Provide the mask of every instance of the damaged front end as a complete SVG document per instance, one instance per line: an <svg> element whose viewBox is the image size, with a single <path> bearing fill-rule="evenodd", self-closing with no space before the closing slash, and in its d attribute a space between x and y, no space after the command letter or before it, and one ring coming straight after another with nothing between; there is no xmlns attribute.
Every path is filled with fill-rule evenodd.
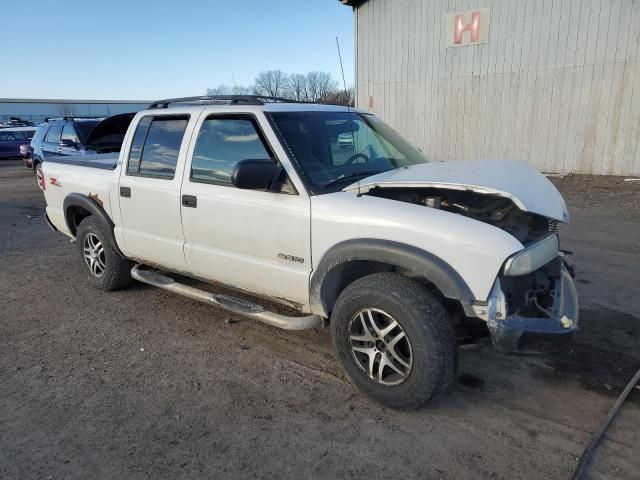
<svg viewBox="0 0 640 480"><path fill-rule="evenodd" d="M433 186L406 188L374 186L366 194L419 205L458 214L492 225L505 231L521 242L524 248L506 260L493 286L488 300L463 305L466 316L485 320L495 346L503 351L522 352L535 352L550 351L569 338L578 327L578 303L576 290L573 280L573 267L571 261L560 251L557 231L558 215L554 218L537 212L524 210L515 199L500 195L495 192L487 193L466 189L453 189ZM564 220L569 216L562 214Z"/></svg>
<svg viewBox="0 0 640 480"><path fill-rule="evenodd" d="M529 246L508 259L501 274L496 280L486 305L477 305L486 321L495 346L501 350L515 352L537 352L554 350L561 343L569 339L578 328L578 298L572 275L573 266L558 249L557 234L552 234Z"/></svg>

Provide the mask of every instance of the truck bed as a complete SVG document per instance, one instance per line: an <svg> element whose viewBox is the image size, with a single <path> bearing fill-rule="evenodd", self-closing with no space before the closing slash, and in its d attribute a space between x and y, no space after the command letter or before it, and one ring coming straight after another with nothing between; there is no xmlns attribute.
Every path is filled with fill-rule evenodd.
<svg viewBox="0 0 640 480"><path fill-rule="evenodd" d="M113 170L116 168L119 156L119 153L115 152L116 153L110 153L86 155L56 156L46 158L46 162L73 165L108 170Z"/></svg>
<svg viewBox="0 0 640 480"><path fill-rule="evenodd" d="M73 237L67 226L64 213L64 200L70 193L77 193L91 197L102 206L108 215L112 215L110 192L112 185L117 185L117 175L118 153L113 153L81 155L47 157L43 163L42 167L45 178L45 186L44 193L47 204L46 212L50 220L59 231Z"/></svg>

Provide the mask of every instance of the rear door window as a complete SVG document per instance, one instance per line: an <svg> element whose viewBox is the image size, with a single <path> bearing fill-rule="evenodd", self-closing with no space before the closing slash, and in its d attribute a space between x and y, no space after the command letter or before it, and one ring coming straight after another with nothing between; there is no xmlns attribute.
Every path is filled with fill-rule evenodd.
<svg viewBox="0 0 640 480"><path fill-rule="evenodd" d="M188 122L188 116L163 116L153 117L149 116L142 119L136 128L130 151L126 174L170 179L174 178L177 161L181 145Z"/></svg>
<svg viewBox="0 0 640 480"><path fill-rule="evenodd" d="M61 135L62 129L62 125L53 125L49 130L46 136L45 141L45 142L59 144L60 142Z"/></svg>

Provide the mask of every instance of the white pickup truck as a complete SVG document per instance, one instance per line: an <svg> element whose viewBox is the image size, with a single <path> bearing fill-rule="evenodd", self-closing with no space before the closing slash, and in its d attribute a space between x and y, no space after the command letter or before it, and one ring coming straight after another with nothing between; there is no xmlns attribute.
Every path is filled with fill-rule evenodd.
<svg viewBox="0 0 640 480"><path fill-rule="evenodd" d="M414 409L450 387L456 375L458 341L490 334L495 345L509 351L541 349L577 330L578 305L571 264L559 247L556 222L568 222L567 206L556 188L533 167L525 163L504 160L437 162L427 158L375 115L345 107L286 102L255 96L173 98L157 102L133 117L119 153L46 159L41 184L47 203L46 218L51 227L73 239L90 283L102 290L120 289L134 279L285 329L306 329L330 326L336 353L353 382L369 396L395 409ZM209 293L174 279L178 275L224 284L257 299ZM297 308L299 315L284 316L260 305L260 298Z"/></svg>

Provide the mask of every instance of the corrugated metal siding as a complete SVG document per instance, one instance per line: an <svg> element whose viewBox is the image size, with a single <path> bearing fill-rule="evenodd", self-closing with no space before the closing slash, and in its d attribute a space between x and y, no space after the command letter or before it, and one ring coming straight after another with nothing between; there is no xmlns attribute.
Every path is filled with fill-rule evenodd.
<svg viewBox="0 0 640 480"><path fill-rule="evenodd" d="M373 111L397 129L433 159L514 158L528 160L543 171L625 175L640 175L640 1L636 0L440 0L369 0L356 10L356 96L358 108L369 109L369 96L373 97ZM489 44L451 48L445 48L442 40L445 13L463 12L484 7L491 8Z"/></svg>

